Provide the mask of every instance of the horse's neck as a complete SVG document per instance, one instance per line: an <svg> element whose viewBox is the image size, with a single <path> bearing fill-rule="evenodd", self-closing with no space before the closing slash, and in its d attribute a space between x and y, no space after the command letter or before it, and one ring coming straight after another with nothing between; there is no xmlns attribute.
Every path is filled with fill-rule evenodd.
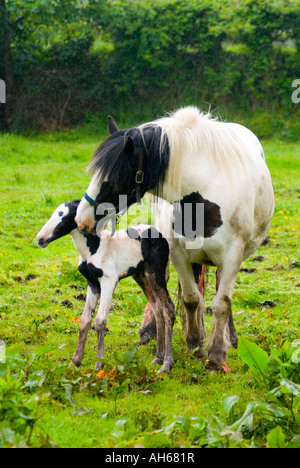
<svg viewBox="0 0 300 468"><path fill-rule="evenodd" d="M72 239L75 246L81 257L85 260L87 260L90 252L88 247L87 245L87 241L86 237L82 234L80 233L78 229L75 229L71 234Z"/></svg>

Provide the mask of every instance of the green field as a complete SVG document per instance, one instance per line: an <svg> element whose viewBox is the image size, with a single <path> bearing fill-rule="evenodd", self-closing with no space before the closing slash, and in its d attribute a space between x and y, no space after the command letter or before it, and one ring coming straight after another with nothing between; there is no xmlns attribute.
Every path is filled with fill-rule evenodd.
<svg viewBox="0 0 300 468"><path fill-rule="evenodd" d="M103 380L93 371L96 355L96 332L91 329L82 366L78 369L67 369L78 339L78 319L84 306L85 281L77 271L77 254L70 237L59 240L44 250L38 248L35 242L36 235L58 204L81 197L89 182L85 169L100 138L75 133L45 135L28 138L9 135L0 135L0 338L6 342L6 362L0 365L0 446L63 447L225 447L300 446L300 344L299 340L300 318L300 268L299 247L300 225L300 144L273 140L263 141L268 165L272 174L276 197L276 207L268 243L242 265L233 299L234 318L239 337L243 339L239 350L230 350L227 362L232 372L227 375L209 373L201 362L187 354L179 313L175 324L174 345L175 368L167 375L157 376L158 367L150 366L156 350L154 341L137 351L138 332L146 299L131 279L123 280L116 289L109 318L105 346L107 365ZM207 306L211 305L215 284L213 267L209 272L206 293ZM169 287L173 300L177 304L177 276L172 268ZM212 324L212 317L207 315L206 320L208 331Z"/></svg>

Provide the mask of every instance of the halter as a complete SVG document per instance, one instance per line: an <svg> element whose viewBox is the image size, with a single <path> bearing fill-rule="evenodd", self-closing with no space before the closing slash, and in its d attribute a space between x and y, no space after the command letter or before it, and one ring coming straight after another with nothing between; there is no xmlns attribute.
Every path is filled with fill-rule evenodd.
<svg viewBox="0 0 300 468"><path fill-rule="evenodd" d="M138 170L135 177L135 188L128 198L134 203L135 200L139 206L141 203L141 185L144 181L143 160L143 153L141 153L139 159L139 163ZM96 208L101 204L95 200L90 197L86 191L82 197L92 206ZM115 210L113 209L108 209L105 213L105 217L113 214L113 212L118 213L119 206L117 206ZM124 215L128 208L122 210L117 216L117 224L119 224L120 217Z"/></svg>

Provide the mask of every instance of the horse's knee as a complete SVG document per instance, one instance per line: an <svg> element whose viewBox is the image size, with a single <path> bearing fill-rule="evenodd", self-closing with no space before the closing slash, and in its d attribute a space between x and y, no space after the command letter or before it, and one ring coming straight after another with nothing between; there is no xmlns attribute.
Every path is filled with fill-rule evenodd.
<svg viewBox="0 0 300 468"><path fill-rule="evenodd" d="M104 333L106 329L106 320L104 319L97 319L96 317L94 327L97 333L100 334L104 334Z"/></svg>
<svg viewBox="0 0 300 468"><path fill-rule="evenodd" d="M223 295L223 296L215 298L212 305L212 310L215 317L218 321L221 321L227 323L232 312L232 303L231 298L226 295Z"/></svg>
<svg viewBox="0 0 300 468"><path fill-rule="evenodd" d="M85 332L85 331L90 329L92 324L92 318L87 319L86 317L81 317L80 321L79 330L81 332Z"/></svg>

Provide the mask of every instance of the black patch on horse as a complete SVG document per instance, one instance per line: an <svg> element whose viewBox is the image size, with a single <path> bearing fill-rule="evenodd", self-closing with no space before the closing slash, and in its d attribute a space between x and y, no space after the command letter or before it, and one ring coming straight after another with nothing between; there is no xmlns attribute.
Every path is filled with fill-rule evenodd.
<svg viewBox="0 0 300 468"><path fill-rule="evenodd" d="M175 232L188 238L202 237L207 238L212 237L216 231L223 223L221 216L220 206L204 198L197 192L193 192L182 199L174 208L174 219L173 228Z"/></svg>

